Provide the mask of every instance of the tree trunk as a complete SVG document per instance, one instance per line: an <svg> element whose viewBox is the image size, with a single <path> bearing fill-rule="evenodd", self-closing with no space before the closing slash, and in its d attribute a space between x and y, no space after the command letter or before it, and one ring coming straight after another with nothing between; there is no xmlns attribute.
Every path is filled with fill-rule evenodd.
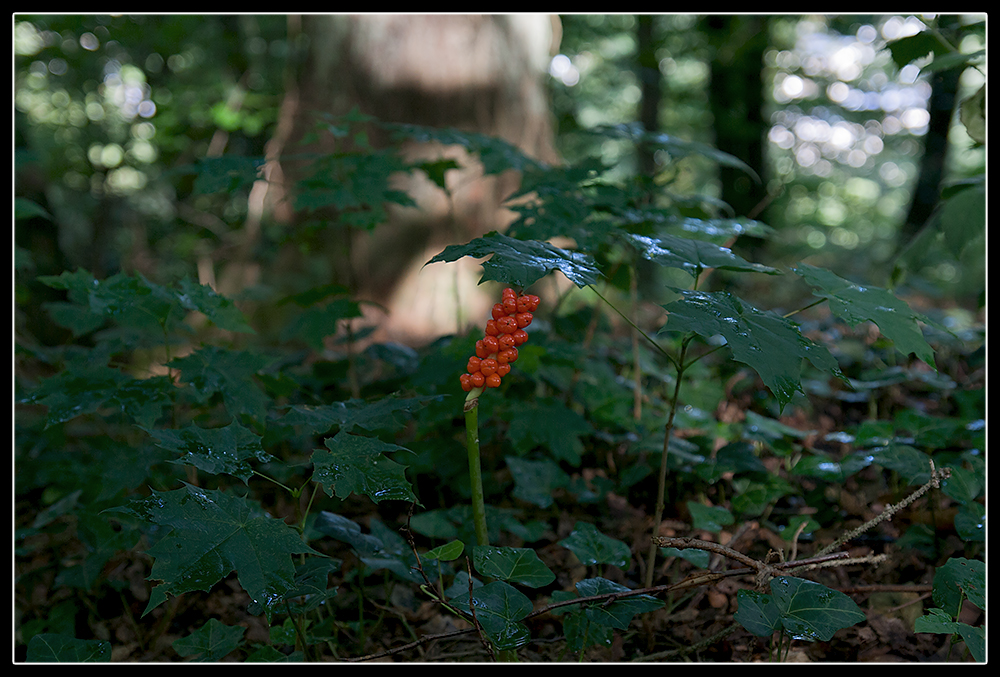
<svg viewBox="0 0 1000 677"><path fill-rule="evenodd" d="M401 122L479 132L503 138L538 160L555 162L551 114L544 80L558 23L546 15L489 16L411 15L308 16L301 17L301 36L309 49L289 85L278 128L268 153L268 203L273 215L293 229L301 217L292 210L296 182L304 169L287 158L297 153L333 151L330 140L304 147L298 144L314 127L318 113L341 115L355 108L382 121ZM406 324L382 325L395 338L424 338L430 333L458 330L452 303L457 290L475 289L479 268L448 264L464 270L462 279L440 279L443 265L420 268L447 244L466 240L506 225L511 216L499 206L517 185L517 175L483 177L476 158L466 156L459 148L413 147L405 149L408 158L454 157L464 169L445 174L451 199L423 176L405 176L397 187L414 197L421 209L390 209L390 222L364 233L337 226L334 214L328 227L331 240L339 238L341 254L334 252L336 281L348 284L360 296L388 307L387 322ZM429 309L415 306L422 297L448 301ZM401 305L412 311L409 316L423 316L423 322L404 322ZM374 129L371 140L376 147L385 142ZM447 318L439 317L446 306Z"/></svg>
<svg viewBox="0 0 1000 677"><path fill-rule="evenodd" d="M768 43L767 16L711 16L702 21L702 27L709 40L712 51L709 95L710 107L714 120L715 144L717 148L738 158L751 167L760 177L764 176L765 125L763 118L763 87L761 77L764 53ZM736 168L720 167L721 198L731 206L737 216L752 215L765 194L765 188L744 172Z"/></svg>

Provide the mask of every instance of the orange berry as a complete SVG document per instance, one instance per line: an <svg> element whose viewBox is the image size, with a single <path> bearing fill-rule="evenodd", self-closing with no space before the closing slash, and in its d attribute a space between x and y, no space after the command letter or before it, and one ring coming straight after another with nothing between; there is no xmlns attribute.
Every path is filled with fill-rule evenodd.
<svg viewBox="0 0 1000 677"><path fill-rule="evenodd" d="M528 312L523 312L515 315L517 327L523 329L531 324L533 317L532 313Z"/></svg>
<svg viewBox="0 0 1000 677"><path fill-rule="evenodd" d="M510 335L514 341L514 346L519 346L526 342L529 337L527 333L524 329L519 329L511 334Z"/></svg>
<svg viewBox="0 0 1000 677"><path fill-rule="evenodd" d="M467 370L470 374L476 371L479 371L480 367L481 360L478 356L473 356L469 358L467 365Z"/></svg>
<svg viewBox="0 0 1000 677"><path fill-rule="evenodd" d="M488 377L496 371L498 363L497 359L490 358L481 361L480 370L483 375Z"/></svg>
<svg viewBox="0 0 1000 677"><path fill-rule="evenodd" d="M513 334L518 328L518 324L516 320L513 316L505 316L497 320L498 329L505 334Z"/></svg>
<svg viewBox="0 0 1000 677"><path fill-rule="evenodd" d="M501 376L497 373L493 373L486 377L485 382L486 387L494 388L499 387L501 383Z"/></svg>
<svg viewBox="0 0 1000 677"><path fill-rule="evenodd" d="M511 368L509 363L503 362L498 364L497 369L495 373L501 377L505 376L510 372Z"/></svg>
<svg viewBox="0 0 1000 677"><path fill-rule="evenodd" d="M496 303L492 308L491 314L494 320L498 320L502 317L508 314L504 307L501 303Z"/></svg>
<svg viewBox="0 0 1000 677"><path fill-rule="evenodd" d="M487 335L496 336L500 334L500 332L494 319L491 319L486 322L485 333Z"/></svg>
<svg viewBox="0 0 1000 677"><path fill-rule="evenodd" d="M473 387L483 387L485 381L485 377L481 371L476 371L470 375L470 381Z"/></svg>

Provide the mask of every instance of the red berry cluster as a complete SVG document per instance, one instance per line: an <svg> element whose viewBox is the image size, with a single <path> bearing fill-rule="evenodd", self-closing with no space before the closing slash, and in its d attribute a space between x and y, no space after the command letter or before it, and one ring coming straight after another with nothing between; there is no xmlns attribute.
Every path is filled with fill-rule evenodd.
<svg viewBox="0 0 1000 677"><path fill-rule="evenodd" d="M517 360L518 352L517 347L528 341L528 335L525 329L531 322L540 300L536 295L518 295L513 288L504 288L501 302L492 307L492 318L486 322L485 336L476 342L476 355L469 358L467 372L460 376L461 387L466 393L476 388L488 387L495 388L501 384L501 378L511 370L511 363Z"/></svg>

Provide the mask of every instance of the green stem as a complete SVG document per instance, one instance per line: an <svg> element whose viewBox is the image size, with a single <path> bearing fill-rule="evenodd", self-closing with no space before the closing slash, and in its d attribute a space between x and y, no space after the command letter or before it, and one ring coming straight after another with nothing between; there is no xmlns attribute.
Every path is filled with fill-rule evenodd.
<svg viewBox="0 0 1000 677"><path fill-rule="evenodd" d="M478 428L478 396L482 393L482 388L476 388L469 392L464 408L466 426L467 448L470 478L473 520L478 545L483 546L489 545L482 480Z"/></svg>

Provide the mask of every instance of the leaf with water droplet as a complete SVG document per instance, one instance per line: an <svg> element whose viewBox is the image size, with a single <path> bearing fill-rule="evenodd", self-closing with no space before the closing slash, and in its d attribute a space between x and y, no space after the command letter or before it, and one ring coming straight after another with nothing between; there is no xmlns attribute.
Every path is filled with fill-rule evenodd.
<svg viewBox="0 0 1000 677"><path fill-rule="evenodd" d="M237 477L246 483L253 474L253 469L248 461L253 459L263 464L274 460L261 446L260 437L238 423L234 422L224 427L207 429L192 425L182 429L145 430L157 440L157 446L182 455L172 461L179 464L190 464L205 472L213 474L227 474Z"/></svg>
<svg viewBox="0 0 1000 677"><path fill-rule="evenodd" d="M833 313L852 326L867 320L876 324L883 335L892 341L904 355L913 354L936 370L933 351L924 338L918 322L930 323L929 319L913 310L903 301L885 289L868 285L862 286L855 284L824 269L801 263L792 270L804 278L807 283L814 287L814 295L827 299Z"/></svg>
<svg viewBox="0 0 1000 677"><path fill-rule="evenodd" d="M555 579L555 575L540 559L533 549L526 548L483 546L474 546L473 551L473 563L477 571L486 576L511 581L532 587L539 587L549 584Z"/></svg>
<svg viewBox="0 0 1000 677"><path fill-rule="evenodd" d="M216 490L203 489L185 483L182 489L165 492L153 491L150 497L136 502L133 508L153 524L171 529L147 551L155 559L149 579L163 581L152 589L144 615L166 600L168 595L178 595L195 590L207 591L235 570L240 584L252 599L261 604L270 620L273 607L293 585L294 569L291 554L320 554L303 542L297 531L280 520L267 516L258 503Z"/></svg>
<svg viewBox="0 0 1000 677"><path fill-rule="evenodd" d="M522 593L504 581L496 581L474 589L472 596L472 602L478 622L496 650L512 650L526 643L530 638L528 629L518 621L526 617L533 609L531 601ZM469 596L467 590L451 599L451 604L463 612L470 613Z"/></svg>
<svg viewBox="0 0 1000 677"><path fill-rule="evenodd" d="M312 479L321 484L328 495L336 494L340 498L345 498L352 493L367 496L377 503L383 500L401 500L417 502L410 483L406 480L405 473L406 467L389 459L385 453L410 450L375 438L351 434L343 431L325 440L326 450L316 449L311 457L314 468Z"/></svg>
<svg viewBox="0 0 1000 677"><path fill-rule="evenodd" d="M573 530L567 538L559 541L559 545L571 550L584 565L610 564L625 570L629 567L631 560L631 554L629 546L624 542L601 533L594 525L588 522L576 521Z"/></svg>
<svg viewBox="0 0 1000 677"><path fill-rule="evenodd" d="M783 576L772 579L770 584L771 596L759 592L742 590L738 592L739 608L733 617L748 630L757 636L768 636L775 630L781 629L796 639L811 641L828 641L837 630L850 626L865 620L866 616L851 598L844 594L817 583L794 577Z"/></svg>
<svg viewBox="0 0 1000 677"><path fill-rule="evenodd" d="M836 361L826 348L811 341L802 335L795 323L770 311L760 311L729 292L709 292L675 289L683 298L663 306L668 313L667 323L659 332L694 332L706 339L722 334L732 351L733 358L753 368L776 397L783 408L797 390L801 393L801 376L802 358L808 359L816 368L833 373L837 377L843 379Z"/></svg>
<svg viewBox="0 0 1000 677"><path fill-rule="evenodd" d="M519 240L494 231L465 244L448 246L427 263L454 261L466 256L477 258L490 257L483 264L483 274L479 283L492 280L518 287L527 287L551 272L558 270L568 279L581 288L596 282L600 273L589 255L563 249L547 243L535 240Z"/></svg>
<svg viewBox="0 0 1000 677"><path fill-rule="evenodd" d="M744 272L756 272L774 275L782 274L780 270L759 264L748 262L728 249L705 241L665 234L654 237L631 234L627 234L623 237L638 250L644 258L665 267L679 268L694 276L707 269L714 268Z"/></svg>

